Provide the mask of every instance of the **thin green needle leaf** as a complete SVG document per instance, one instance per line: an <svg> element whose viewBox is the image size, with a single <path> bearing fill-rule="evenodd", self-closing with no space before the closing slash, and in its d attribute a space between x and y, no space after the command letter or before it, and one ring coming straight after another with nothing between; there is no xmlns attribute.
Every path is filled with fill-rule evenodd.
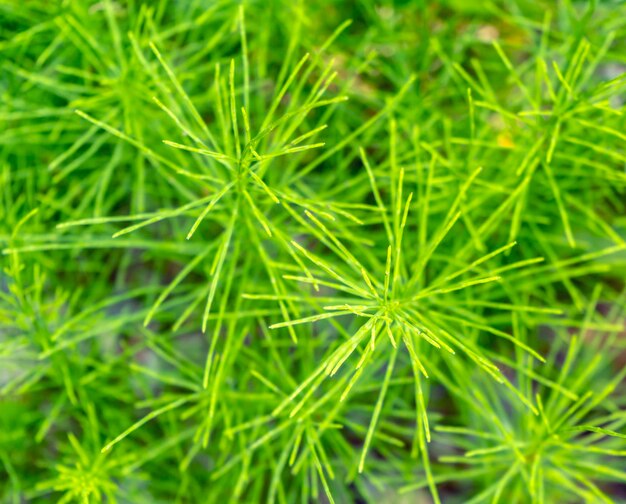
<svg viewBox="0 0 626 504"><path fill-rule="evenodd" d="M161 64L177 92L185 104L198 125L214 147L218 147L205 122L200 115L189 96L185 91L174 73L164 59L154 43L150 41L149 46Z"/></svg>
<svg viewBox="0 0 626 504"><path fill-rule="evenodd" d="M118 443L148 422L167 412L177 408L197 398L198 394L196 394L181 398L151 412L130 427L104 446L101 451L103 453L110 451L113 446Z"/></svg>
<svg viewBox="0 0 626 504"><path fill-rule="evenodd" d="M186 237L188 241L195 233L197 229L202 222L208 214L217 203L230 189L234 185L234 181L228 184L211 199L209 203L198 217L191 228Z"/></svg>
<svg viewBox="0 0 626 504"><path fill-rule="evenodd" d="M174 279L163 291L159 296L146 316L144 320L144 326L147 326L150 322L158 309L165 300L180 283L184 279L203 261L212 249L212 247L207 247L206 251L196 257L186 265Z"/></svg>
<svg viewBox="0 0 626 504"><path fill-rule="evenodd" d="M365 460L375 431L389 385L398 351L398 349L394 348L391 353L379 396L376 404L374 410L367 433L360 459L358 469L359 473L363 472L365 464Z"/></svg>

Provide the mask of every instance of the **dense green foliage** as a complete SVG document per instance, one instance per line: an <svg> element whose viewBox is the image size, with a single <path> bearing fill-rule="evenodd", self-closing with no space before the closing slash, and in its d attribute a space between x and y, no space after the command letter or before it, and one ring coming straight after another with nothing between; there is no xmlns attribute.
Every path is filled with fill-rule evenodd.
<svg viewBox="0 0 626 504"><path fill-rule="evenodd" d="M253 503L365 502L528 503L626 502L626 4L620 1L302 0L0 0L0 502Z"/></svg>

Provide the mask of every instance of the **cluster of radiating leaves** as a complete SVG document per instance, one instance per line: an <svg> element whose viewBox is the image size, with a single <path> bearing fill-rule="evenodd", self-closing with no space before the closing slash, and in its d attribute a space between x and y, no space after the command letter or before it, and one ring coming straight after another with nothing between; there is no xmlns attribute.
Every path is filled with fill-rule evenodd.
<svg viewBox="0 0 626 504"><path fill-rule="evenodd" d="M0 279L0 501L44 500L68 502L219 502L397 501L402 498L451 502L554 502L560 499L612 502L626 478L619 465L626 453L623 371L626 184L624 41L626 12L622 6L512 2L403 3L261 2L65 0L56 2L0 0L0 240L3 268Z"/></svg>

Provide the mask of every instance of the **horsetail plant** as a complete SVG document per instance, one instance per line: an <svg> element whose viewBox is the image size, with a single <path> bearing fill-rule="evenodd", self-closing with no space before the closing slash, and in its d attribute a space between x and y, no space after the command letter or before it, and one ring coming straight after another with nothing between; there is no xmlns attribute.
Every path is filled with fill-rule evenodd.
<svg viewBox="0 0 626 504"><path fill-rule="evenodd" d="M589 1L397 2L173 1L0 0L0 276L0 502L327 502L624 503L626 475L624 300L626 295L625 7L622 3Z"/></svg>

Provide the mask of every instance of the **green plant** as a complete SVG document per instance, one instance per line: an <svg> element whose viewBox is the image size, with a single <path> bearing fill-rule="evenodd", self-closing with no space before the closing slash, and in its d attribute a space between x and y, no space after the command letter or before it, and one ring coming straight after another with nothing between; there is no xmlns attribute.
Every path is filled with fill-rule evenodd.
<svg viewBox="0 0 626 504"><path fill-rule="evenodd" d="M66 0L53 2L0 0L0 181L0 500L82 502L500 502L624 502L626 445L624 304L626 263L625 6L619 2L527 2L523 0L484 2L258 2Z"/></svg>

